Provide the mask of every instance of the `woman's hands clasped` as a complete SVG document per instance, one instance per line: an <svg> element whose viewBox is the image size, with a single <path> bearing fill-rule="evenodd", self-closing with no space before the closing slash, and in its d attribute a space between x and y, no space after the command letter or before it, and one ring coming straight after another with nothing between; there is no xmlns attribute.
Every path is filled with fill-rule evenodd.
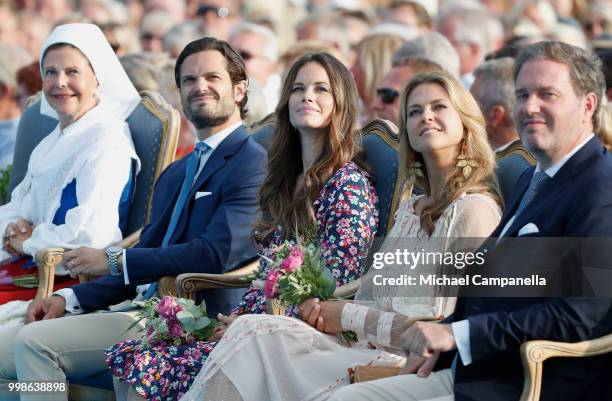
<svg viewBox="0 0 612 401"><path fill-rule="evenodd" d="M317 298L310 298L299 306L300 318L319 331L328 334L337 334L343 331L341 323L342 309L347 302L342 300L321 301Z"/></svg>
<svg viewBox="0 0 612 401"><path fill-rule="evenodd" d="M215 327L213 331L213 335L209 339L209 341L220 341L223 336L225 332L238 316L237 314L233 313L227 316L220 313L216 316L220 323Z"/></svg>
<svg viewBox="0 0 612 401"><path fill-rule="evenodd" d="M17 256L24 255L23 246L24 242L31 237L34 226L28 221L24 219L19 219L17 222L8 224L3 235L3 248L12 255Z"/></svg>

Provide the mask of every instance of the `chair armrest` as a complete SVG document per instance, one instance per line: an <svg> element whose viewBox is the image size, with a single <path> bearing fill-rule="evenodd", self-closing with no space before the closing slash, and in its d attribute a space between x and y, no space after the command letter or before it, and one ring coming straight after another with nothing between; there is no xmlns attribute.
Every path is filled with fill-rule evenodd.
<svg viewBox="0 0 612 401"><path fill-rule="evenodd" d="M538 401L540 397L542 381L543 362L549 358L554 357L588 357L602 354L612 352L612 334L610 334L599 338L575 343L569 343L539 340L530 341L523 343L520 350L524 376L524 386L520 401Z"/></svg>
<svg viewBox="0 0 612 401"><path fill-rule="evenodd" d="M39 299L49 297L53 291L55 274L56 267L60 264L64 252L64 248L46 248L37 252L35 256L35 262L39 271L39 281L37 293L34 299Z"/></svg>
<svg viewBox="0 0 612 401"><path fill-rule="evenodd" d="M176 277L176 287L178 291L178 296L181 297L195 300L197 291L206 289L229 288L241 288L249 286L250 282L247 277L257 270L260 260L256 260L244 266L224 274L200 273L183 273Z"/></svg>
<svg viewBox="0 0 612 401"><path fill-rule="evenodd" d="M126 237L121 241L117 244L119 246L123 248L132 248L135 244L139 242L141 233L142 232L142 228L141 228Z"/></svg>
<svg viewBox="0 0 612 401"><path fill-rule="evenodd" d="M35 299L45 298L51 295L53 291L56 267L60 264L65 248L46 248L37 252L35 256L35 262L39 271L39 281L38 290ZM129 248L136 244L139 240L142 228L122 240L118 245L124 248ZM86 282L96 278L96 276L86 275L79 275L80 282ZM173 283L174 278L171 278Z"/></svg>

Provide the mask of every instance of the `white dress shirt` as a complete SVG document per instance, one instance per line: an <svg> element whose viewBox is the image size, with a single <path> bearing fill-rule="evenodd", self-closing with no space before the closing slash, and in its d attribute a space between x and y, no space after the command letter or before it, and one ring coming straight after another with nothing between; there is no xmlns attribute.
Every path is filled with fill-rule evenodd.
<svg viewBox="0 0 612 401"><path fill-rule="evenodd" d="M471 351L471 347L469 333L469 319L465 319L457 322L453 322L451 326L459 355L464 366L468 365L472 362ZM569 159L581 149L593 138L594 134L590 134L587 138L572 149L569 153L556 163L543 171L548 177L553 178ZM505 225L499 237L503 237L512 225L517 215L514 215ZM542 172L542 168L539 162L533 172Z"/></svg>

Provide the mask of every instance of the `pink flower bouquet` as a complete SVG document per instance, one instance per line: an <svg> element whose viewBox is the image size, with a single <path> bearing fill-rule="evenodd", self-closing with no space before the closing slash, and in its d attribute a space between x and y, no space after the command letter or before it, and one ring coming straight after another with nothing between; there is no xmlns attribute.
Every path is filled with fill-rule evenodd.
<svg viewBox="0 0 612 401"><path fill-rule="evenodd" d="M323 301L332 299L336 288L336 281L328 268L322 263L320 250L314 243L302 244L299 240L296 244L286 241L274 250L273 259L262 256L269 263L267 272L261 269L251 277L257 287L263 288L264 294L267 299L276 299L285 307L292 305L298 305L310 298L318 298ZM340 333L340 338L348 344L358 341L355 332L349 331Z"/></svg>
<svg viewBox="0 0 612 401"><path fill-rule="evenodd" d="M284 305L300 304L310 298L318 298L325 300L332 298L336 287L334 278L331 273L321 262L320 251L314 244L305 245L300 243L293 244L287 240L274 250L274 260L261 256L269 262L267 274L261 270L251 278L263 283L264 296L268 299L277 299Z"/></svg>
<svg viewBox="0 0 612 401"><path fill-rule="evenodd" d="M131 328L143 319L146 319L145 329L146 333L142 340L142 346L160 346L192 344L198 341L205 341L213 334L213 330L217 323L214 319L208 318L205 303L196 306L195 301L165 295L162 299L156 298L143 302L142 307L138 313L139 320L130 327Z"/></svg>

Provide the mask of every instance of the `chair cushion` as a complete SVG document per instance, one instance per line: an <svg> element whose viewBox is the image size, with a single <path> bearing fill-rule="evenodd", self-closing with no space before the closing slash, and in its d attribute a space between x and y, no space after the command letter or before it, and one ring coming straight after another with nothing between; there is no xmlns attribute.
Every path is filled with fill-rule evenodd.
<svg viewBox="0 0 612 401"><path fill-rule="evenodd" d="M43 138L50 134L54 130L59 121L40 113L40 100L39 100L26 109L22 114L18 127L15 145L12 170L9 185L9 194L22 181L26 174L30 156L33 150Z"/></svg>
<svg viewBox="0 0 612 401"><path fill-rule="evenodd" d="M268 150L272 141L275 131L276 126L273 124L266 124L260 128L252 134L253 139L261 145L264 149Z"/></svg>
<svg viewBox="0 0 612 401"><path fill-rule="evenodd" d="M128 219L126 230L128 234L133 232L145 225L149 203L149 196L154 185L159 153L162 143L164 126L161 120L156 116L141 102L126 120L129 126L136 153L138 154L141 162L141 169L137 177L134 192L134 196Z"/></svg>
<svg viewBox="0 0 612 401"><path fill-rule="evenodd" d="M372 167L377 191L379 199L379 221L377 233L380 237L386 235L390 215L393 205L398 169L398 152L382 138L377 135L371 134L363 136L363 145L365 149L367 162Z"/></svg>
<svg viewBox="0 0 612 401"><path fill-rule="evenodd" d="M95 375L82 377L68 377L68 380L71 384L75 384L88 387L100 388L104 389L113 390L113 380L111 371L108 370L101 373Z"/></svg>

